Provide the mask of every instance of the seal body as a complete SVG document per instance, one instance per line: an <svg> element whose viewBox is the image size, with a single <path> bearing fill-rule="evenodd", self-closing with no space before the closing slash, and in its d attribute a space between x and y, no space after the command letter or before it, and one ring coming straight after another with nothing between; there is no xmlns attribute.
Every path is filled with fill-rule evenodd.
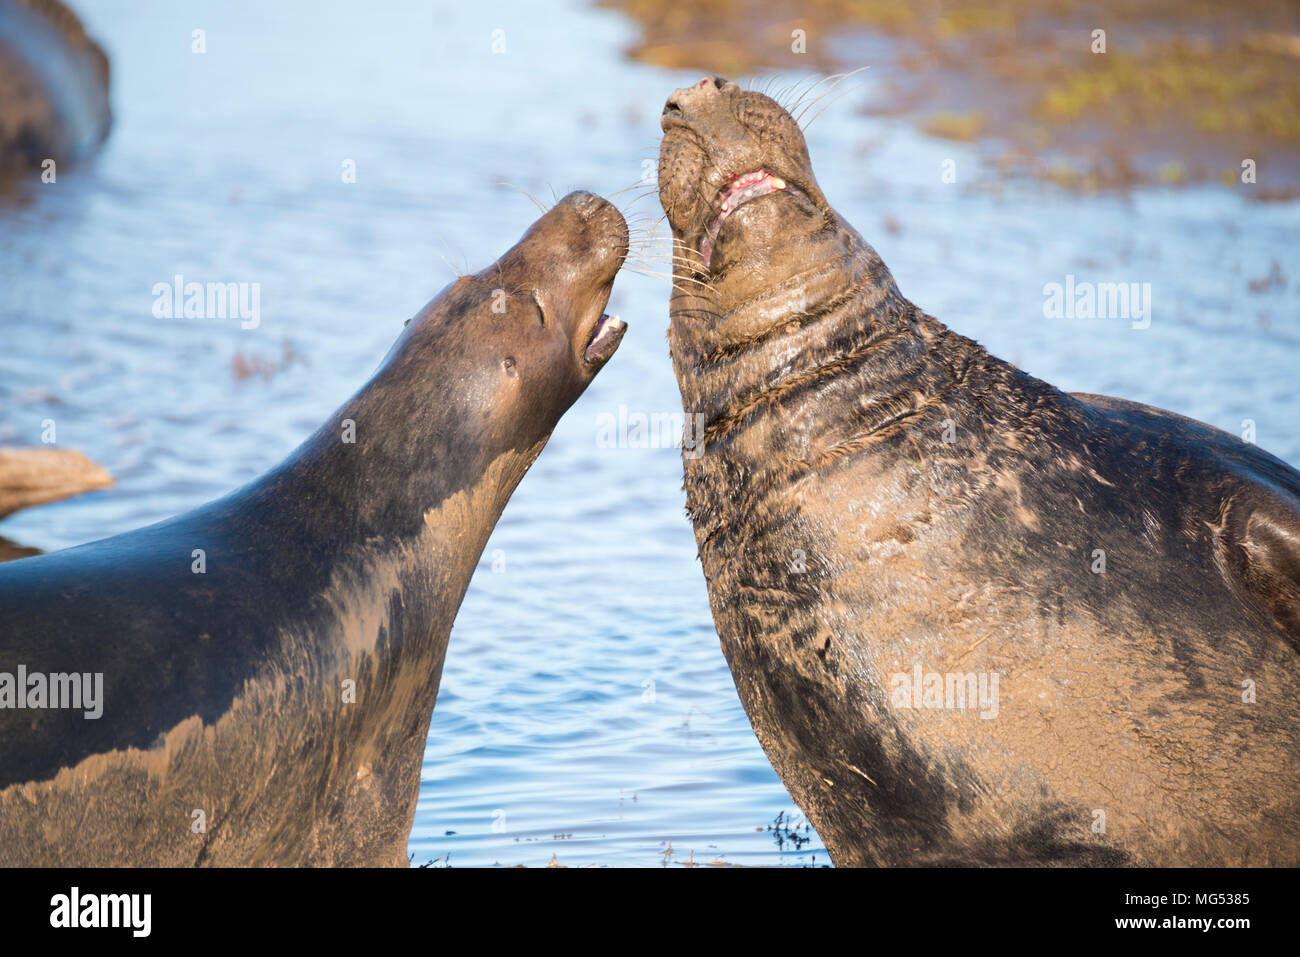
<svg viewBox="0 0 1300 957"><path fill-rule="evenodd" d="M601 313L627 248L627 228L616 209L599 197L575 192L551 209L497 264L451 285L410 322L374 378L279 467L229 496L168 521L103 541L0 566L0 865L402 865L415 808L425 743L452 621L489 534L512 492L562 416L618 346L624 324Z"/></svg>
<svg viewBox="0 0 1300 957"><path fill-rule="evenodd" d="M1199 422L1121 399L1067 394L1022 372L925 314L903 296L879 256L828 204L815 180L800 128L775 101L712 76L673 95L664 110L659 192L676 240L669 343L685 411L705 416L701 442L684 457L686 494L717 629L743 704L770 760L839 865L977 864L1293 865L1300 862L1300 474L1270 454Z"/></svg>
<svg viewBox="0 0 1300 957"><path fill-rule="evenodd" d="M49 159L59 164L80 162L96 151L107 136L112 122L109 98L109 62L105 53L87 34L77 17L59 0L0 0L0 176L38 168Z"/></svg>

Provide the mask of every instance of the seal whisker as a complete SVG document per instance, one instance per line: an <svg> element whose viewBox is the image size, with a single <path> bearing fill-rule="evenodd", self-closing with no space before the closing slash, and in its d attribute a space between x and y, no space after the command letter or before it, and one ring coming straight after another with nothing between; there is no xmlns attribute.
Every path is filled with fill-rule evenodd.
<svg viewBox="0 0 1300 957"><path fill-rule="evenodd" d="M655 282L660 282L672 286L676 289L674 282L668 277L660 275L652 275L639 273L634 270L626 270L633 275L640 275L645 278Z"/></svg>
<svg viewBox="0 0 1300 957"><path fill-rule="evenodd" d="M640 215L627 218L630 234L639 241L648 242L662 242L665 238L663 233L655 230L655 220L648 215Z"/></svg>
<svg viewBox="0 0 1300 957"><path fill-rule="evenodd" d="M833 83L815 97L806 103L798 114L794 116L795 122L803 128L802 119L809 109L816 105L822 99L833 92L843 82L856 74L869 69L869 64L841 74L833 74L821 82L834 79Z"/></svg>
<svg viewBox="0 0 1300 957"><path fill-rule="evenodd" d="M842 74L823 74L823 75L810 85L801 90L794 103L787 109L787 113L795 118L798 123L798 115L794 111L806 105L810 96L814 99L810 102L814 102L822 96L825 91L814 96L814 92L825 83L831 82L832 86L842 78Z"/></svg>
<svg viewBox="0 0 1300 957"><path fill-rule="evenodd" d="M794 110L798 108L804 97L811 93L816 87L830 78L830 74L823 73L819 75L815 73L794 82L783 92L783 96L788 96L798 92L798 96L792 102L788 104L778 99L779 105L789 114L793 114Z"/></svg>
<svg viewBox="0 0 1300 957"><path fill-rule="evenodd" d="M630 236L632 244L641 248L671 248L669 241L661 231L657 230L655 223L647 221L630 227Z"/></svg>
<svg viewBox="0 0 1300 957"><path fill-rule="evenodd" d="M625 267L627 272L670 285L676 290L685 294L691 291L678 284L684 282L694 282L699 283L700 281L692 278L679 275L672 275L655 272L648 272Z"/></svg>
<svg viewBox="0 0 1300 957"><path fill-rule="evenodd" d="M629 209L650 198L658 196L658 185L652 185L636 184L644 186L644 190L626 201L625 208Z"/></svg>
<svg viewBox="0 0 1300 957"><path fill-rule="evenodd" d="M693 256L687 253L681 253L669 248L647 244L638 247L634 252L636 258L659 265L666 266L677 264L688 266L694 269L701 265L697 255Z"/></svg>
<svg viewBox="0 0 1300 957"><path fill-rule="evenodd" d="M633 245L642 248L662 248L667 249L672 248L666 241L662 233L654 223L647 221L630 227L631 240Z"/></svg>
<svg viewBox="0 0 1300 957"><path fill-rule="evenodd" d="M793 81L782 86L772 97L775 100L785 108L785 102L791 95L797 86L803 82L802 79L797 81Z"/></svg>
<svg viewBox="0 0 1300 957"><path fill-rule="evenodd" d="M658 234L646 231L646 227L641 227L637 230L629 232L629 254L644 253L665 254L669 252L670 247L665 246Z"/></svg>
<svg viewBox="0 0 1300 957"><path fill-rule="evenodd" d="M638 263L634 262L629 265L625 264L624 268L630 271L634 271L644 275L695 283L702 286L707 286L707 283L694 277L668 271L660 268L656 268L654 264Z"/></svg>
<svg viewBox="0 0 1300 957"><path fill-rule="evenodd" d="M459 279L466 275L469 271L467 261L463 270L458 267L442 253L440 251L439 255L454 275ZM447 253L454 255L454 251L445 237L440 237L439 239Z"/></svg>
<svg viewBox="0 0 1300 957"><path fill-rule="evenodd" d="M762 74L751 74L746 81L747 88L752 91L761 93L764 95L770 95L769 91L774 83L780 79L780 75L776 73L770 72Z"/></svg>
<svg viewBox="0 0 1300 957"><path fill-rule="evenodd" d="M648 191L635 197L628 205L629 207L652 197L657 198L658 192L658 188L656 187ZM662 211L659 217L653 221L657 222L662 220Z"/></svg>
<svg viewBox="0 0 1300 957"><path fill-rule="evenodd" d="M655 267L664 267L670 269L674 266L684 266L695 272L700 266L699 260L684 256L674 256L670 258L640 256L636 261Z"/></svg>
<svg viewBox="0 0 1300 957"><path fill-rule="evenodd" d="M444 262L452 273L457 279L462 278L465 274L448 259L443 253L439 252L439 256Z"/></svg>
<svg viewBox="0 0 1300 957"><path fill-rule="evenodd" d="M861 89L864 84L855 84L833 97L805 124L801 124L801 128L806 131L812 124L818 118L831 106L848 95Z"/></svg>
<svg viewBox="0 0 1300 957"><path fill-rule="evenodd" d="M643 276L668 282L676 286L680 283L693 283L702 287L707 286L702 281L693 277L650 270L643 270L629 267L628 271ZM684 287L680 290L686 292Z"/></svg>
<svg viewBox="0 0 1300 957"><path fill-rule="evenodd" d="M628 185L608 194L609 198L619 196L630 191L640 189L644 191L638 195L638 199L651 194L657 194L658 188L657 184L647 184L642 179L637 179Z"/></svg>
<svg viewBox="0 0 1300 957"><path fill-rule="evenodd" d="M678 264L694 267L699 265L698 259L683 255L670 253L666 251L658 252L650 250L641 253L637 258L645 262L660 266L670 266Z"/></svg>
<svg viewBox="0 0 1300 957"><path fill-rule="evenodd" d="M645 211L638 211L634 213L625 213L625 218L630 225L635 224L639 228L647 228L658 220L652 213Z"/></svg>
<svg viewBox="0 0 1300 957"><path fill-rule="evenodd" d="M545 213L547 208L532 192L521 186L505 180L499 180L497 185L507 186L516 190L526 197L537 207L540 212Z"/></svg>
<svg viewBox="0 0 1300 957"><path fill-rule="evenodd" d="M661 250L666 253L677 253L681 243L660 231L656 230L652 232L646 231L641 232L638 237L640 246L647 249ZM644 230L649 227L640 227Z"/></svg>

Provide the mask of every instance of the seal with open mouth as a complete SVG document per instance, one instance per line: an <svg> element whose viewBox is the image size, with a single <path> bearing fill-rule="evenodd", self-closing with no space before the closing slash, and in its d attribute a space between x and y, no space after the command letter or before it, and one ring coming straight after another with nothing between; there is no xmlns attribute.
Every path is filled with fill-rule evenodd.
<svg viewBox="0 0 1300 957"><path fill-rule="evenodd" d="M716 625L744 707L766 753L838 864L1297 864L1300 854L1300 472L1250 444L1196 421L1124 400L1062 393L954 333L904 298L879 256L829 204L816 182L802 131L774 100L713 76L670 97L661 119L660 198L673 232L675 273L669 341L684 408L706 423L685 464L686 492Z"/></svg>
<svg viewBox="0 0 1300 957"><path fill-rule="evenodd" d="M0 566L0 865L403 865L419 787L422 759L451 625L483 547L512 492L566 411L617 349L626 326L603 312L629 244L626 223L611 203L589 193L572 193L550 210L495 264L448 287L411 321L374 377L282 465L227 497L157 525L91 544Z"/></svg>

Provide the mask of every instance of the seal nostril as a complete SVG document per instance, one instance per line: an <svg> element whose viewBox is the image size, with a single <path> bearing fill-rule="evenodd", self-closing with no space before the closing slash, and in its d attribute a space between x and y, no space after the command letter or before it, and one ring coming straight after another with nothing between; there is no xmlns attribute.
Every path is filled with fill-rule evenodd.
<svg viewBox="0 0 1300 957"><path fill-rule="evenodd" d="M662 113L664 116L681 113L681 109L676 100L670 98L667 102Z"/></svg>

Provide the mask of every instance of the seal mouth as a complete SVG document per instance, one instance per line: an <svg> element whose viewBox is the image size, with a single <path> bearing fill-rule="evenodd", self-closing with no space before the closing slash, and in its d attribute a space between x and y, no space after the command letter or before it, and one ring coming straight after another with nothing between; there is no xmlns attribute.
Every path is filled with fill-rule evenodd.
<svg viewBox="0 0 1300 957"><path fill-rule="evenodd" d="M617 316L612 317L607 314L602 314L596 323L591 336L584 350L584 360L590 364L601 364L608 360L617 349L627 329L627 324Z"/></svg>
<svg viewBox="0 0 1300 957"><path fill-rule="evenodd" d="M718 236L726 220L741 206L755 199L782 191L810 202L806 194L794 184L762 168L742 174L732 174L729 183L721 189L713 206L714 216L705 229L699 244L699 251L706 268L710 268L712 256Z"/></svg>

